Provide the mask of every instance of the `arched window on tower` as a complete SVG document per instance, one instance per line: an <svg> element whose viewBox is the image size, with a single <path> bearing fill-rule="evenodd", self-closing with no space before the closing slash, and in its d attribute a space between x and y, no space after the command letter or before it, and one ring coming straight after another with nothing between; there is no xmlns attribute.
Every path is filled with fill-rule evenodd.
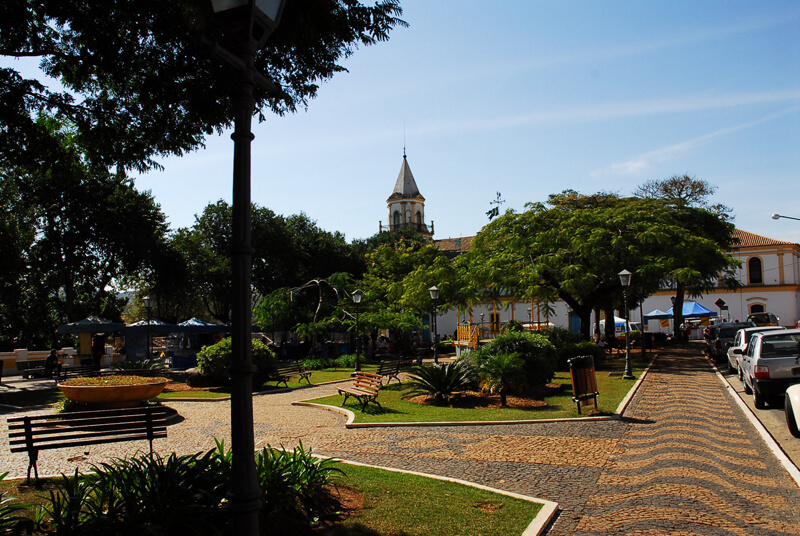
<svg viewBox="0 0 800 536"><path fill-rule="evenodd" d="M763 275L762 262L760 258L756 257L753 257L748 260L748 282L751 284L763 284Z"/></svg>
<svg viewBox="0 0 800 536"><path fill-rule="evenodd" d="M395 210L393 214L393 226L395 229L400 227L401 220L400 219L400 212L396 210Z"/></svg>
<svg viewBox="0 0 800 536"><path fill-rule="evenodd" d="M417 229L418 231L422 231L422 225L423 225L421 213L419 211L417 212L416 213L416 219Z"/></svg>

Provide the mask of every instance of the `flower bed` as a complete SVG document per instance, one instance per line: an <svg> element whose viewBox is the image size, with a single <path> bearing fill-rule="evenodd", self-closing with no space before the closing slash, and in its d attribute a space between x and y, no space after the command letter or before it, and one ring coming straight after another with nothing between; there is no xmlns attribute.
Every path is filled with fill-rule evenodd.
<svg viewBox="0 0 800 536"><path fill-rule="evenodd" d="M136 376L117 375L109 376L74 378L58 384L58 388L63 392L65 397L76 402L93 404L103 408L113 408L132 407L143 401L159 395L167 384L168 380L162 377L144 377Z"/></svg>

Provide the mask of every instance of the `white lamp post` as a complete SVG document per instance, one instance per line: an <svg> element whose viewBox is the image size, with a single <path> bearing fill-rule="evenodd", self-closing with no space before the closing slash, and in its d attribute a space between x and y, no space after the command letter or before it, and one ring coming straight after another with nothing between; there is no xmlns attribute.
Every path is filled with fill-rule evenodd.
<svg viewBox="0 0 800 536"><path fill-rule="evenodd" d="M630 353L630 337L629 333L630 329L628 316L629 316L627 300L627 289L631 283L632 273L625 269L618 274L623 291L623 296L625 315L626 331L625 335L626 351L626 355L625 370L623 376L624 379L635 379L632 372Z"/></svg>
<svg viewBox="0 0 800 536"><path fill-rule="evenodd" d="M782 215L775 213L776 214L772 214L772 219L776 219L775 220L782 218L786 219L790 219L800 221L800 218L793 217Z"/></svg>
<svg viewBox="0 0 800 536"><path fill-rule="evenodd" d="M354 291L352 295L352 299L356 307L356 350L355 371L360 371L360 363L361 343L361 339L359 329L359 306L362 300L363 293L360 289Z"/></svg>
<svg viewBox="0 0 800 536"><path fill-rule="evenodd" d="M268 37L279 24L285 0L211 0L216 19L224 30L232 50L214 44L213 51L216 57L233 68L238 79L232 98L232 106L235 114L234 131L231 137L234 143L232 211L233 215L232 266L232 313L231 414L232 475L228 496L232 519L231 533L240 536L255 536L259 535L258 514L262 504L254 458L254 434L253 427L252 380L255 368L252 362L251 274L252 262L251 235L251 167L252 117L255 111L254 90L257 84L274 93L279 89L254 68L255 53L264 46Z"/></svg>
<svg viewBox="0 0 800 536"><path fill-rule="evenodd" d="M434 362L438 364L438 336L436 323L437 319L437 304L440 294L440 290L435 286L433 286L428 289L432 302L432 324L431 326L432 330L433 348Z"/></svg>
<svg viewBox="0 0 800 536"><path fill-rule="evenodd" d="M152 309L155 304L155 298L149 295L143 297L142 301L147 311L147 322L146 335L147 339L146 350L146 359L150 359L151 355L151 340L150 335L151 313Z"/></svg>

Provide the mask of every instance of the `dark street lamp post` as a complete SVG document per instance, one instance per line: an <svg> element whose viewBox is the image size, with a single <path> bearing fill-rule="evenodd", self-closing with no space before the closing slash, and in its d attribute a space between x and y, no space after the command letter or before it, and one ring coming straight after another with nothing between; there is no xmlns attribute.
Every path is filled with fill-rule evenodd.
<svg viewBox="0 0 800 536"><path fill-rule="evenodd" d="M772 214L772 219L776 219L775 220L782 218L786 219L790 219L800 221L800 218L793 217L789 216L782 215L775 213L777 214Z"/></svg>
<svg viewBox="0 0 800 536"><path fill-rule="evenodd" d="M627 289L631 283L632 273L627 270L624 270L618 273L623 290L623 296L625 315L626 331L625 335L626 351L626 355L625 370L623 375L623 379L636 379L632 373L630 350L630 336L629 334L630 328L628 316L629 316L627 299Z"/></svg>
<svg viewBox="0 0 800 536"><path fill-rule="evenodd" d="M356 328L355 332L356 338L356 348L355 371L360 371L361 338L359 328L359 307L364 293L360 290L355 290L352 295L352 299L356 307Z"/></svg>
<svg viewBox="0 0 800 536"><path fill-rule="evenodd" d="M142 298L143 303L147 311L147 322L146 335L147 339L146 350L146 359L150 359L151 355L151 340L150 335L151 313L153 307L155 303L155 299L149 295Z"/></svg>
<svg viewBox="0 0 800 536"><path fill-rule="evenodd" d="M232 211L233 227L232 254L232 363L230 368L231 380L231 442L232 456L231 483L228 495L230 510L232 514L232 534L239 536L255 536L259 534L258 513L261 506L261 490L258 483L254 455L252 380L255 368L252 362L251 273L252 258L251 239L251 143L254 137L251 131L252 117L255 111L254 91L256 84L274 93L278 88L255 70L254 63L255 53L260 49L277 26L284 6L284 0L211 0L214 12L220 24L228 33L233 51L214 44L212 53L236 71L238 79L232 98L235 120L232 137L234 145Z"/></svg>
<svg viewBox="0 0 800 536"><path fill-rule="evenodd" d="M432 302L432 330L433 348L434 362L438 364L438 332L436 324L437 320L437 304L440 294L440 290L435 286L428 288Z"/></svg>

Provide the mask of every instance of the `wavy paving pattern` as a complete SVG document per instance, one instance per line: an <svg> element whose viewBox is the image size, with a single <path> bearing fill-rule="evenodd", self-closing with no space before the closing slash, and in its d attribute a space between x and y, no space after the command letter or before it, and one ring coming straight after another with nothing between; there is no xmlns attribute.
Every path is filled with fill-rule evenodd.
<svg viewBox="0 0 800 536"><path fill-rule="evenodd" d="M584 514L575 527L575 534L706 535L800 535L799 489L784 473L750 425L745 422L704 359L683 355L663 356L651 371L636 399L636 405L628 415L633 422L620 440L601 473L584 509Z"/></svg>

